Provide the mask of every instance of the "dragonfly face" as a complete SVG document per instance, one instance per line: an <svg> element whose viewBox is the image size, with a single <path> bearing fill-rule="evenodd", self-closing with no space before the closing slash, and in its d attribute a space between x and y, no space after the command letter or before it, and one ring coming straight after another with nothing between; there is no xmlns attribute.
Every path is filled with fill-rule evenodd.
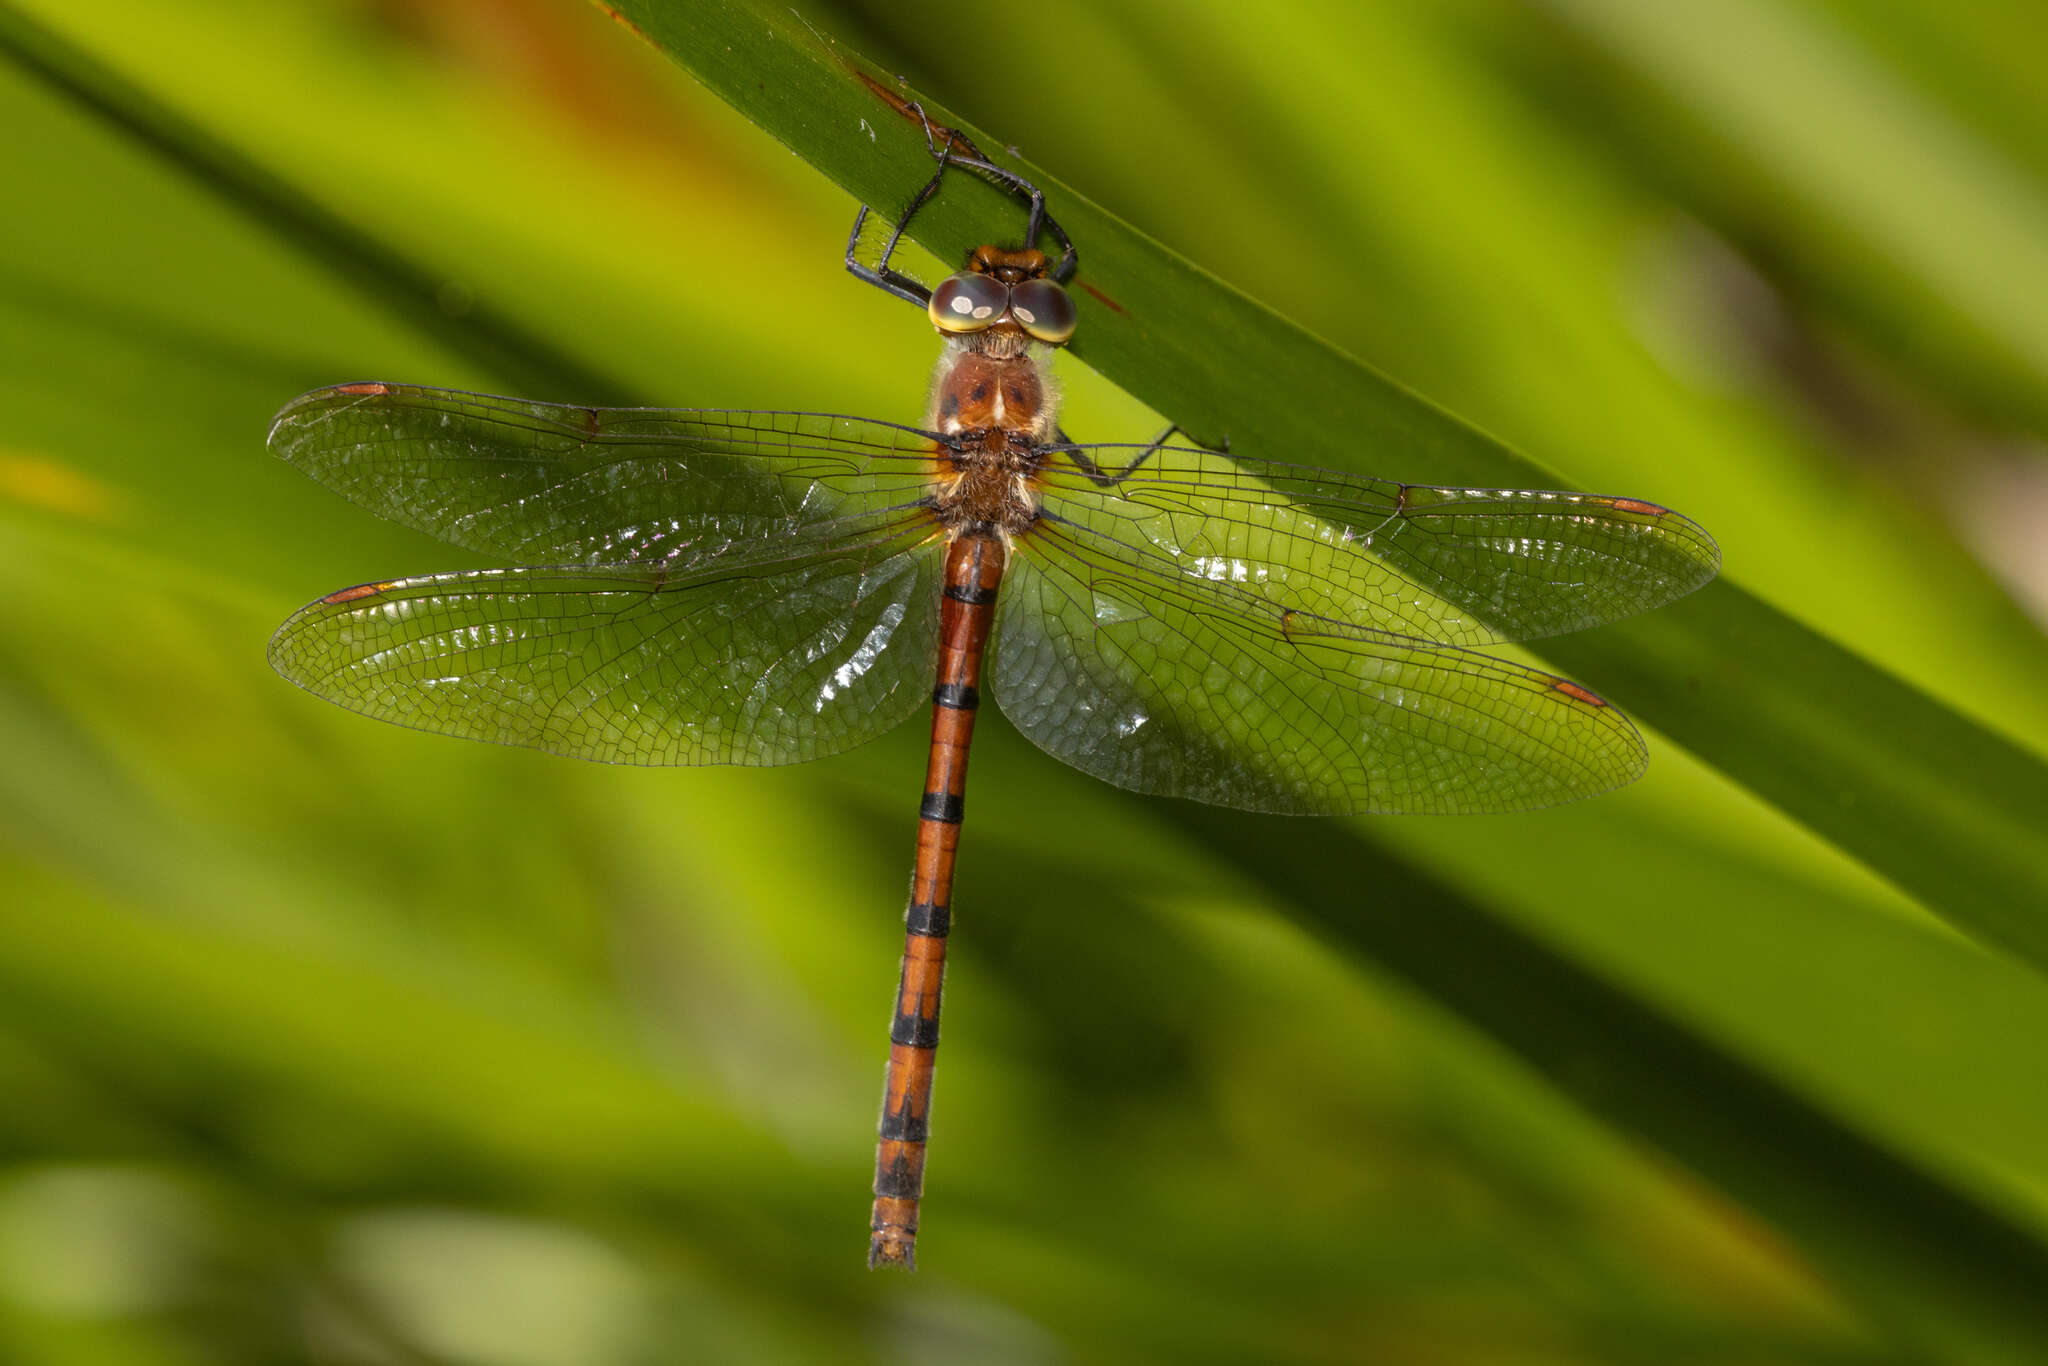
<svg viewBox="0 0 2048 1366"><path fill-rule="evenodd" d="M863 276L923 306L945 340L924 427L801 412L579 407L371 382L304 394L276 415L269 443L278 455L377 514L505 560L507 568L376 581L319 597L278 629L269 656L283 676L338 704L406 726L610 763L781 764L832 755L880 735L930 703L933 720L878 1156L870 1262L909 1266L915 1244L946 937L972 727L985 684L1020 731L1053 756L1123 788L1263 811L1303 814L1510 811L1574 800L1630 782L1646 762L1636 730L1588 688L1479 651L1482 646L1582 629L1661 605L1712 578L1719 553L1704 530L1653 502L1580 493L1424 487L1174 444L1078 446L1060 433L1047 356L1074 333L1075 312L1061 285L1076 253L1050 268L1033 241L1041 224L1059 236L1036 191L947 133L934 152L1030 194L1033 226L1023 249L978 248L963 270L929 291L880 265Z"/></svg>

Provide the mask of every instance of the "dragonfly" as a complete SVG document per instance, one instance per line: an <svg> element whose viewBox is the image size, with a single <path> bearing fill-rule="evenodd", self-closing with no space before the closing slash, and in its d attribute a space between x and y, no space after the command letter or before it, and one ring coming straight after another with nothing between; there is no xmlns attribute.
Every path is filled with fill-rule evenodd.
<svg viewBox="0 0 2048 1366"><path fill-rule="evenodd" d="M1050 357L1075 334L1079 315L1066 289L1079 257L1035 187L917 109L940 169L900 218L877 264L859 260L865 206L847 246L854 274L924 308L942 343L922 425L808 412L586 407L379 382L338 384L293 399L272 422L270 449L316 480L377 515L505 561L505 567L365 582L315 599L278 628L268 654L282 676L347 709L423 730L620 765L773 765L821 759L877 738L928 705L931 727L878 1139L869 1265L914 1268L968 757L984 688L1022 735L1056 758L1118 787L1266 813L1518 812L1617 789L1645 770L1646 748L1632 724L1589 687L1486 652L1486 647L1590 628L1665 604L1712 578L1720 552L1698 524L1651 501L1587 493L1424 486L1217 451L1188 441L1079 445L1060 429ZM983 245L931 289L891 263L907 223L952 165L993 180L1031 205L1021 246Z"/></svg>

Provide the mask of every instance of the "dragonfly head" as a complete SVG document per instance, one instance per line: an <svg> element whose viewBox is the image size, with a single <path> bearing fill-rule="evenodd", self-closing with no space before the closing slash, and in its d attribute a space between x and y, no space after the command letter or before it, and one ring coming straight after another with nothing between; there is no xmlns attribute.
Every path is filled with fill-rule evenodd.
<svg viewBox="0 0 2048 1366"><path fill-rule="evenodd" d="M1007 250L983 245L970 254L966 269L945 279L933 292L927 309L934 326L949 336L1006 330L1052 346L1064 345L1073 336L1078 321L1074 304L1063 287L1050 277L1047 257L1036 249Z"/></svg>

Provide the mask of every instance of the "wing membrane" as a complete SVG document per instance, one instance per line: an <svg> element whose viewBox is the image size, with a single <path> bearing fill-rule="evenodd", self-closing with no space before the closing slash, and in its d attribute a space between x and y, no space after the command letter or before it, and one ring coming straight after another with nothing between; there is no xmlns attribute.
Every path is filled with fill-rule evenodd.
<svg viewBox="0 0 2048 1366"><path fill-rule="evenodd" d="M901 518L764 552L685 554L666 566L580 565L444 574L362 586L319 599L287 620L270 642L270 661L284 677L343 707L414 728L605 762L636 764L781 764L836 754L882 734L926 703L935 674L942 557L930 522Z"/></svg>
<svg viewBox="0 0 2048 1366"><path fill-rule="evenodd" d="M314 391L289 403L273 421L269 445L280 457L377 515L467 547L532 564L657 565L686 548L788 535L808 525L908 505L924 494L932 473L932 435L883 422L819 414L709 410L584 408L393 384L352 384Z"/></svg>
<svg viewBox="0 0 2048 1366"><path fill-rule="evenodd" d="M272 448L311 475L379 515L485 552L556 567L493 570L369 584L310 603L278 630L270 654L279 672L334 702L402 725L609 762L779 764L829 755L875 737L921 707L934 676L942 538L927 499L943 470L932 434L888 423L818 414L669 409L592 409L376 383L319 390L287 405L273 424ZM990 685L1018 728L1053 755L1123 787L1275 812L1515 810L1568 801L1626 783L1642 770L1643 744L1627 721L1576 684L1462 647L1581 629L1655 607L1699 586L1718 569L1718 548L1693 522L1651 503L1594 495L1407 485L1181 447L1125 447L1056 450L1038 480L1045 517L1022 537L999 606Z"/></svg>
<svg viewBox="0 0 2048 1366"><path fill-rule="evenodd" d="M1699 526L1675 512L1638 500L1580 493L1433 487L1359 477L1309 467L1233 457L1197 448L1161 447L1125 476L1116 474L1147 448L1092 446L1057 454L1040 481L1046 508L1074 522L1157 552L1189 577L1231 583L1318 615L1462 646L1539 638L1596 626L1660 606L1701 586L1718 571L1719 549Z"/></svg>
<svg viewBox="0 0 2048 1366"><path fill-rule="evenodd" d="M1588 691L1543 672L1459 648L1295 610L1230 583L1196 581L1171 557L1133 549L1078 525L1044 521L1023 537L999 601L991 679L996 699L1021 732L1051 754L1117 786L1254 810L1298 814L1509 811L1547 806L1610 790L1638 777L1647 759L1642 741L1628 721Z"/></svg>

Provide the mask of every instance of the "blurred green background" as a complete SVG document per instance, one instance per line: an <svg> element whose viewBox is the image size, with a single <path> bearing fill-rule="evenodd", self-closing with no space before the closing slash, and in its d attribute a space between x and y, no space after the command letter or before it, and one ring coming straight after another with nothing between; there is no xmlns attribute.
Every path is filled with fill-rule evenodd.
<svg viewBox="0 0 2048 1366"><path fill-rule="evenodd" d="M561 0L40 0L0 14L0 668L0 1361L34 1363L1238 1362L1845 1363L2048 1360L2024 1287L2048 1261L2048 997L2037 966L1977 940L1739 780L1653 731L1650 776L1616 796L1535 816L1278 823L1129 796L1064 770L988 715L977 748L919 1274L875 1277L862 1264L872 1141L924 741L921 722L842 759L777 771L603 769L380 727L299 695L264 666L267 633L302 601L348 583L475 562L349 507L264 454L265 421L292 394L349 378L919 419L934 342L916 315L840 270L852 199L597 8ZM1731 581L1987 728L2020 811L2038 809L2048 729L2048 106L2037 90L2048 25L2038 5L1881 0L1102 6L1055 0L1013 14L930 4L802 5L809 24L929 94L1151 237L1582 487L1669 503L1720 537ZM1068 429L1083 439L1144 439L1162 419L1070 358ZM1727 659L1688 675L1702 702L1762 659ZM1431 478L1399 449L1369 449L1360 469ZM198 146L243 177L206 182L183 157Z"/></svg>

